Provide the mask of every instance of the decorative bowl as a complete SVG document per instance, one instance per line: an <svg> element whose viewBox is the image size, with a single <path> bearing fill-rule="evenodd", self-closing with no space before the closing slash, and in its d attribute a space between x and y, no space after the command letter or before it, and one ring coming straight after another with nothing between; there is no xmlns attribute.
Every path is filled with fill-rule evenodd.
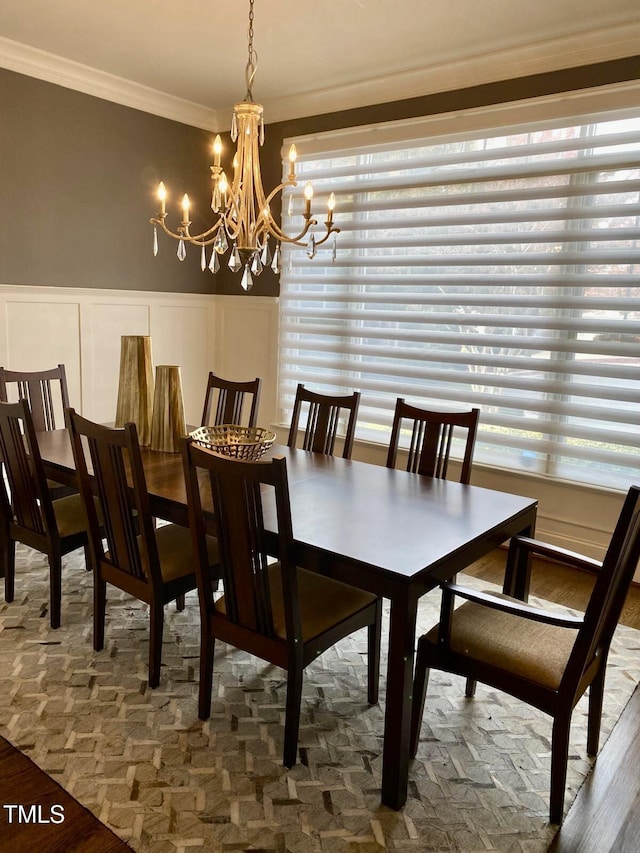
<svg viewBox="0 0 640 853"><path fill-rule="evenodd" d="M230 424L215 426L203 426L193 431L189 434L197 444L225 455L246 461L254 461L258 459L272 446L276 438L276 434L260 427L246 427Z"/></svg>

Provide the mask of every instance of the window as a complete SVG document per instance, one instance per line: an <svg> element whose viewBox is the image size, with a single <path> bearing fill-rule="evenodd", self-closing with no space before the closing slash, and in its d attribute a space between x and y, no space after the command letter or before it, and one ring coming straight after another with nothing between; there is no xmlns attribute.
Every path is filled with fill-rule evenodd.
<svg viewBox="0 0 640 853"><path fill-rule="evenodd" d="M334 255L332 237L311 261L304 250L289 251L281 279L279 384L282 420L288 421L297 382L334 393L362 391L357 438L387 443L396 396L427 407L480 407L481 415L475 461L554 477L620 488L639 478L640 456L640 109L504 125L489 113L480 126L463 132L432 132L418 139L414 125L383 126L381 134L361 132L340 148L336 136L296 139L300 156L297 170L299 186L312 179L317 200L332 190L336 193L336 223L341 229Z"/></svg>

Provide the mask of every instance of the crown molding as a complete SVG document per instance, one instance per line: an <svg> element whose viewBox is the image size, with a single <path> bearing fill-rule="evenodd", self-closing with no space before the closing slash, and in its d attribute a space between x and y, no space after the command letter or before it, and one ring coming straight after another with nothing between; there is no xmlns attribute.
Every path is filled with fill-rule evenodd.
<svg viewBox="0 0 640 853"><path fill-rule="evenodd" d="M263 100L266 122L271 123L336 112L479 85L636 55L640 41L640 22L547 41L391 74L327 89L320 89L296 95ZM185 124L216 132L225 130L232 103L223 110L214 110L5 38L0 36L0 67Z"/></svg>
<svg viewBox="0 0 640 853"><path fill-rule="evenodd" d="M317 90L290 97L285 96L273 101L263 100L266 122L271 123L341 111L417 97L575 67L637 55L640 43L640 22L604 29L486 54L480 54L467 58L369 79L356 83L325 90Z"/></svg>
<svg viewBox="0 0 640 853"><path fill-rule="evenodd" d="M76 62L5 38L0 36L0 67L109 101L199 128L215 131L219 123L217 111L98 70Z"/></svg>

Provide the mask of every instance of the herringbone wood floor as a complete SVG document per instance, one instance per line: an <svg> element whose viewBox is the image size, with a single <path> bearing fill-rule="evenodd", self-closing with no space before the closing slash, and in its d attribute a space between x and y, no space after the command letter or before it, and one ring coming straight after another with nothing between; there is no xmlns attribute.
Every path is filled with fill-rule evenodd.
<svg viewBox="0 0 640 853"><path fill-rule="evenodd" d="M590 779L586 796L583 789L579 794L550 850L554 853L603 853L610 850L619 853L635 853L640 847L640 823L634 803L640 800L640 778L632 772L640 760L640 694L636 693L601 752ZM564 569L552 564L538 563L533 571L532 594L559 602L581 610L588 597L594 577L581 572ZM491 583L501 583L505 553L497 552L466 571ZM640 630L640 587L634 587L630 593L622 618L624 624ZM43 773L31 762L26 762L20 778L22 784L39 786ZM11 778L0 763L0 789L15 785L15 776ZM32 847L33 836L32 829L25 825L23 842L16 838L14 849L20 849L20 842ZM607 834L607 828L617 827L611 843ZM621 772L623 765L631 769L626 774ZM622 776L624 796L619 791ZM80 851L86 849L81 846L73 849Z"/></svg>

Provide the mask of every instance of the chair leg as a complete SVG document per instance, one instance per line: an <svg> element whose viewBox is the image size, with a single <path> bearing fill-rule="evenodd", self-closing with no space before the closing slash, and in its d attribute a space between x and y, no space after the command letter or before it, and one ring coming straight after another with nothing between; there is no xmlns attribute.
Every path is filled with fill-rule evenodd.
<svg viewBox="0 0 640 853"><path fill-rule="evenodd" d="M5 600L8 604L14 600L15 586L15 562L16 544L15 540L8 538L6 544L2 542L2 554L1 558L2 564L2 572L4 576L5 584Z"/></svg>
<svg viewBox="0 0 640 853"><path fill-rule="evenodd" d="M61 589L62 559L60 554L56 553L49 554L50 582L50 624L52 629L56 629L60 627L61 621Z"/></svg>
<svg viewBox="0 0 640 853"><path fill-rule="evenodd" d="M416 660L413 690L412 713L410 740L410 757L415 757L418 748L419 738L424 709L429 677L429 670L426 664L426 654L422 648L421 642L419 642Z"/></svg>
<svg viewBox="0 0 640 853"><path fill-rule="evenodd" d="M475 696L476 688L477 681L469 676L466 680L465 689L465 697L471 698Z"/></svg>
<svg viewBox="0 0 640 853"><path fill-rule="evenodd" d="M595 756L598 752L601 722L603 702L606 667L606 659L601 661L600 668L589 688L588 713L587 752L589 756Z"/></svg>
<svg viewBox="0 0 640 853"><path fill-rule="evenodd" d="M562 823L566 783L571 715L570 713L560 715L554 719L552 737L551 768L550 797L550 823L557 824Z"/></svg>
<svg viewBox="0 0 640 853"><path fill-rule="evenodd" d="M83 551L84 549L85 567L86 571L92 571L92 567L91 556L89 547L88 543L84 545Z"/></svg>
<svg viewBox="0 0 640 853"><path fill-rule="evenodd" d="M93 600L94 604L93 611L93 647L95 651L100 651L104 648L106 605L106 582L100 578L94 572L94 579Z"/></svg>
<svg viewBox="0 0 640 853"><path fill-rule="evenodd" d="M202 626L201 634L200 657L199 696L198 697L198 713L199 719L204 720L209 719L211 711L211 698L213 682L213 668L215 648L215 638L210 635L206 627Z"/></svg>
<svg viewBox="0 0 640 853"><path fill-rule="evenodd" d="M297 662L289 667L287 678L287 690L283 765L289 768L293 767L296 763L300 719L303 673L301 664Z"/></svg>
<svg viewBox="0 0 640 853"><path fill-rule="evenodd" d="M179 613L185 609L185 594L180 594L176 599L176 609Z"/></svg>
<svg viewBox="0 0 640 853"><path fill-rule="evenodd" d="M368 700L369 704L374 704L378 703L379 689L380 661L381 632L382 622L382 601L380 598L376 605L376 609L375 622L368 627Z"/></svg>
<svg viewBox="0 0 640 853"><path fill-rule="evenodd" d="M150 627L149 650L149 677L148 679L149 687L154 688L158 686L160 681L161 662L162 654L162 642L164 618L164 606L160 603L152 603L150 606Z"/></svg>

